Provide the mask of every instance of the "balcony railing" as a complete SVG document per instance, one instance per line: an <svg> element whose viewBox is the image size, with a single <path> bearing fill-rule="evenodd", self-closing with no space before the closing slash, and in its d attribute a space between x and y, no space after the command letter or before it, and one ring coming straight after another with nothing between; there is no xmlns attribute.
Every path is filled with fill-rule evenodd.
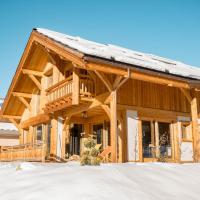
<svg viewBox="0 0 200 200"><path fill-rule="evenodd" d="M25 161L45 161L46 151L46 144L42 143L36 143L34 144L27 144L12 146L2 146L0 149L0 161L20 161L18 160Z"/></svg>
<svg viewBox="0 0 200 200"><path fill-rule="evenodd" d="M95 90L94 83L90 78L88 75L80 75L80 80L79 84L80 90L80 95L83 96L93 96L95 94Z"/></svg>
<svg viewBox="0 0 200 200"><path fill-rule="evenodd" d="M73 89L73 85L72 76L71 76L66 79L52 86L46 90L47 94L47 99L48 103L55 101L57 99L64 97L71 96L72 94Z"/></svg>
<svg viewBox="0 0 200 200"><path fill-rule="evenodd" d="M46 90L47 94L47 103L50 103L55 101L59 99L65 98L72 96L73 90L73 82L72 75L64 80L52 86ZM94 83L93 82L88 75L80 75L79 87L80 91L80 96L92 97L95 93Z"/></svg>

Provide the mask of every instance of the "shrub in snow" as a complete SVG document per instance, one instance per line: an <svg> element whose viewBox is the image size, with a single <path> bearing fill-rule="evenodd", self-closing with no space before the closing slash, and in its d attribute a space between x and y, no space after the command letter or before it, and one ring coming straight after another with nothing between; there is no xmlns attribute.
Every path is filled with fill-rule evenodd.
<svg viewBox="0 0 200 200"><path fill-rule="evenodd" d="M89 136L89 137L85 139L84 143L84 147L83 152L81 156L80 163L82 165L100 165L100 161L101 161L99 157L98 156L100 152L99 147L100 146L96 144L96 140L95 140L94 136Z"/></svg>
<svg viewBox="0 0 200 200"><path fill-rule="evenodd" d="M16 171L22 170L21 164L18 164L16 168Z"/></svg>

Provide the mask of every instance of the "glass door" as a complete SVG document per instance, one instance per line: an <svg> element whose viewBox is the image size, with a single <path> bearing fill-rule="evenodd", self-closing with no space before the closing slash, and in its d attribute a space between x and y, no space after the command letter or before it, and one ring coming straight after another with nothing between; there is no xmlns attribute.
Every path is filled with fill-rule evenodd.
<svg viewBox="0 0 200 200"><path fill-rule="evenodd" d="M165 122L149 121L142 121L142 142L143 158L171 158L172 156L171 133L170 130L170 123Z"/></svg>
<svg viewBox="0 0 200 200"><path fill-rule="evenodd" d="M143 151L143 158L155 158L156 156L156 151L155 138L155 134L154 129L153 122L149 121L142 121L142 141L143 149L142 147Z"/></svg>
<svg viewBox="0 0 200 200"><path fill-rule="evenodd" d="M168 158L172 157L172 153L171 140L170 127L170 123L162 122L158 122L159 141L159 155L160 157L164 157Z"/></svg>

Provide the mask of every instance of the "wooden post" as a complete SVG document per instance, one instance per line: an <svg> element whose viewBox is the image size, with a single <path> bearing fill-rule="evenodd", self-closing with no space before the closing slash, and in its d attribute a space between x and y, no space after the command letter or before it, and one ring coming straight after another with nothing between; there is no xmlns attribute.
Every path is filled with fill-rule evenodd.
<svg viewBox="0 0 200 200"><path fill-rule="evenodd" d="M177 122L173 124L173 132L174 148L174 161L178 163L179 161L180 163L180 154L181 156L180 147L180 136L181 122Z"/></svg>
<svg viewBox="0 0 200 200"><path fill-rule="evenodd" d="M74 67L73 70L73 84L72 99L72 104L75 105L79 104L79 96L80 90L79 86L80 88L79 83L79 71L78 69Z"/></svg>
<svg viewBox="0 0 200 200"><path fill-rule="evenodd" d="M118 140L118 146L117 144L118 150L118 162L121 163L123 162L123 153L122 155L123 149L123 141L122 143L123 139L123 120L120 115L120 111L118 114L118 130L117 128L118 134L117 136Z"/></svg>
<svg viewBox="0 0 200 200"><path fill-rule="evenodd" d="M56 155L56 151L57 139L57 121L54 117L54 119L52 119L51 126L52 124L51 133L51 139L50 154L51 154L55 156Z"/></svg>
<svg viewBox="0 0 200 200"><path fill-rule="evenodd" d="M158 123L159 122L155 121L155 136L156 150L156 157L157 159L160 155L159 144L159 128Z"/></svg>
<svg viewBox="0 0 200 200"><path fill-rule="evenodd" d="M198 112L197 97L195 95L195 91L193 90L188 90L181 88L182 93L183 93L188 100L190 104L191 108L192 125L193 144L194 161L198 162L199 160L200 162L200 145L198 129Z"/></svg>
<svg viewBox="0 0 200 200"><path fill-rule="evenodd" d="M110 122L111 134L111 142L112 152L111 154L112 158L112 162L117 162L117 96L116 91L113 91L111 94L112 97L111 98L110 106L111 114Z"/></svg>
<svg viewBox="0 0 200 200"><path fill-rule="evenodd" d="M195 97L193 97L191 103L191 109L192 125L193 140L194 148L194 161L198 162L200 159L200 151L199 153L200 149L199 139L198 132L198 115L197 102L197 98Z"/></svg>
<svg viewBox="0 0 200 200"><path fill-rule="evenodd" d="M61 157L65 159L66 145L66 140L68 136L69 138L69 133L70 129L69 131L70 126L70 122L71 116L67 117L66 118L63 125L62 141L62 144Z"/></svg>

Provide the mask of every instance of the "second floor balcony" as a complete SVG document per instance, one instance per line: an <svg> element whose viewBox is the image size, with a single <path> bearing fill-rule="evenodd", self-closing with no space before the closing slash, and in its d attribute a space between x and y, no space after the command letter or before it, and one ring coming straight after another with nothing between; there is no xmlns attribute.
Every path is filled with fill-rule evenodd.
<svg viewBox="0 0 200 200"><path fill-rule="evenodd" d="M73 76L70 76L62 81L55 84L47 89L46 88L46 93L47 101L45 109L47 111L54 111L59 110L66 106L66 105L70 106L79 103L73 103L73 98L77 98L81 100L80 101L86 98L92 99L94 97L95 93L95 86L93 80L87 75L80 75L79 78L78 83L73 80Z"/></svg>

